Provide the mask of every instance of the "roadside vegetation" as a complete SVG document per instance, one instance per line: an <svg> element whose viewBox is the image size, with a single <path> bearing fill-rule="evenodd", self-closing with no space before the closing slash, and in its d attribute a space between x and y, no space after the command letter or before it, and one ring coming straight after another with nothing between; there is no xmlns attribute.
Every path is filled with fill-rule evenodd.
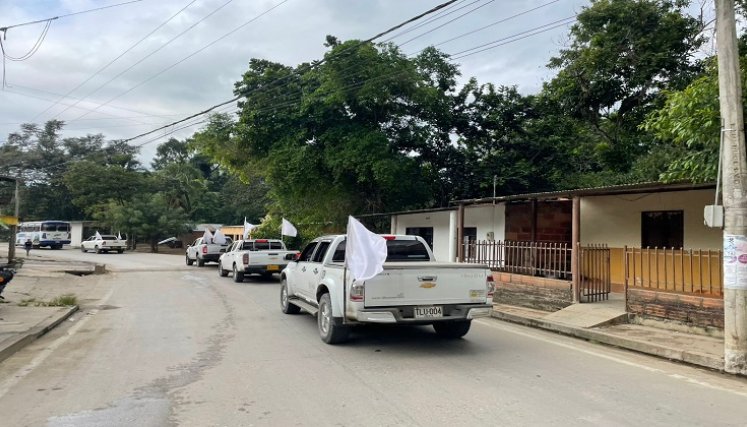
<svg viewBox="0 0 747 427"><path fill-rule="evenodd" d="M204 128L185 140L171 139L160 145L150 166L137 162L138 148L99 135L65 138L63 121L22 125L0 149L0 172L24 178L22 201L22 218L96 219L155 247L158 240L185 231L189 223L263 223L255 235L278 238L280 217L291 218L304 237L343 228L346 216L449 205L450 200L490 196L495 182L498 195L660 180L706 181L715 179L719 129L716 72L707 23L685 13L688 2L663 0L596 0L580 12L563 49L547 63L556 73L538 93L526 94L509 82L484 82L462 76L458 65L435 47L408 56L396 44L368 44L327 36L324 62L288 65L254 57L234 88L241 98L237 115L214 114Z"/></svg>
<svg viewBox="0 0 747 427"><path fill-rule="evenodd" d="M16 305L24 307L30 306L39 307L66 307L73 306L77 305L77 296L73 294L65 294L57 297L51 300L47 301L39 300L35 298L23 299Z"/></svg>

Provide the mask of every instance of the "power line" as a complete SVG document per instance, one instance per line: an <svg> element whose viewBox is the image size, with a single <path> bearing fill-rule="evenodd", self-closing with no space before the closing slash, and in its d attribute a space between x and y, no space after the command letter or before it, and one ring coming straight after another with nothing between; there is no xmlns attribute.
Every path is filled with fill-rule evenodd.
<svg viewBox="0 0 747 427"><path fill-rule="evenodd" d="M489 0L489 1L449 20L442 24L409 39L404 42L397 44L401 47L417 39L435 31L451 23L484 7L490 4L496 0Z"/></svg>
<svg viewBox="0 0 747 427"><path fill-rule="evenodd" d="M468 32L459 35L438 43L431 46L437 47L475 33L483 30L493 26L510 20L523 15L548 6L559 1L560 0L552 0L552 1L524 11L515 14L505 18L499 20L492 23Z"/></svg>
<svg viewBox="0 0 747 427"><path fill-rule="evenodd" d="M125 5L139 2L144 0L133 0L125 2L86 10L56 16L49 18L17 24L12 25L3 27L0 27L0 32L5 34L9 29L18 27L23 26L35 24L59 19L76 15L88 13L102 10L106 9Z"/></svg>
<svg viewBox="0 0 747 427"><path fill-rule="evenodd" d="M32 57L39 49L46 36L51 25L51 20L47 21L43 30L36 42L28 52L19 57L12 57L5 51L4 40L6 38L6 34L4 31L2 37L0 37L0 49L3 58L2 65L2 86L3 90L7 86L6 73L6 60L17 61L24 61Z"/></svg>
<svg viewBox="0 0 747 427"><path fill-rule="evenodd" d="M87 93L82 99L86 99L113 81L144 61L169 45L176 40L219 11L232 2L234 0L227 0L202 18L188 27L165 43L142 58L107 81L93 90ZM70 107L64 109L55 115L54 118L58 117L63 113L67 111ZM102 104L95 108L96 109L106 104ZM73 105L77 105L76 101Z"/></svg>
<svg viewBox="0 0 747 427"><path fill-rule="evenodd" d="M539 34L571 23L575 21L576 15L572 16L548 23L522 32L487 43L475 47L450 54L451 59L456 60L489 50L494 48Z"/></svg>
<svg viewBox="0 0 747 427"><path fill-rule="evenodd" d="M116 57L100 68L83 81L63 95L44 110L34 116L31 121L35 120L45 113L59 104L61 100L67 97L75 91L83 86L111 65L133 49L175 18L190 6L198 0L192 0L178 11L137 41Z"/></svg>
<svg viewBox="0 0 747 427"><path fill-rule="evenodd" d="M385 43L390 41L396 38L428 25L429 24L445 17L460 10L473 4L477 3L483 0L475 0L465 5L463 5L458 8L448 11L453 7L465 0L460 0L455 3L445 8L440 12L421 23L410 28L402 31L387 38L381 41Z"/></svg>
<svg viewBox="0 0 747 427"><path fill-rule="evenodd" d="M359 43L336 54L337 56L341 55L344 51L351 50L397 30L410 23L418 20L425 16L436 12L456 2L458 0L450 0L409 19ZM128 142L156 132L172 125L184 122L192 118L206 114L217 108L237 101L250 93L243 93L224 102L215 105L207 109L183 119L174 122L168 125L122 140ZM331 57L327 57L314 63L310 68L315 68L326 62ZM294 73L277 79L264 88L272 87L272 84L286 80Z"/></svg>

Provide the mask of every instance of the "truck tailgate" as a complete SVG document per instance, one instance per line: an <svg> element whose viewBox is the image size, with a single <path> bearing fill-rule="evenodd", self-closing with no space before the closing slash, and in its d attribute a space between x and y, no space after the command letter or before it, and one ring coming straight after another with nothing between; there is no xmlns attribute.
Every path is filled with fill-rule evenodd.
<svg viewBox="0 0 747 427"><path fill-rule="evenodd" d="M486 266L477 264L461 264L429 262L392 262L384 264L384 271L372 279L366 281L364 305L370 307L413 305L451 304L470 303L484 303L486 299L486 279L490 272Z"/></svg>

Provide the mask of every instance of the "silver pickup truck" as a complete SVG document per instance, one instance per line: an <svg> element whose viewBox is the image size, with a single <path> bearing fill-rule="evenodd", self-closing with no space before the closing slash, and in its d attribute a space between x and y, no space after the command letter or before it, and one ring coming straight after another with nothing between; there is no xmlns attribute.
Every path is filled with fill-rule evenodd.
<svg viewBox="0 0 747 427"><path fill-rule="evenodd" d="M227 237L225 243L220 244L216 243L206 243L202 237L195 240L191 245L186 248L186 265L192 265L196 262L199 267L203 267L206 262L218 262L220 257L228 248L233 243L232 239Z"/></svg>
<svg viewBox="0 0 747 427"><path fill-rule="evenodd" d="M259 274L266 278L271 277L273 273L279 273L298 252L287 250L283 242L277 239L251 239L235 241L224 254L220 256L218 263L218 274L222 277L226 277L231 272L235 282L242 282L246 274Z"/></svg>
<svg viewBox="0 0 747 427"><path fill-rule="evenodd" d="M344 266L346 235L318 237L303 250L297 260L291 261L281 275L280 303L282 311L287 314L296 314L302 309L317 316L318 330L322 341L331 344L346 341L351 326L364 323L410 324L432 325L438 335L447 338L459 338L468 333L473 318L490 316L494 287L492 274L486 265L437 262L425 241L417 236L385 236L388 254L381 273L366 282L353 281Z"/></svg>

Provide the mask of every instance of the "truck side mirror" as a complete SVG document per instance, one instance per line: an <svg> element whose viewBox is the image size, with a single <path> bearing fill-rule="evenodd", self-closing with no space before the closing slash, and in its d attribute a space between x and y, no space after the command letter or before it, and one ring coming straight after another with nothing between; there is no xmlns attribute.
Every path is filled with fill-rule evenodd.
<svg viewBox="0 0 747 427"><path fill-rule="evenodd" d="M291 253L290 254L286 254L284 258L289 261L296 261L297 259L297 254Z"/></svg>

